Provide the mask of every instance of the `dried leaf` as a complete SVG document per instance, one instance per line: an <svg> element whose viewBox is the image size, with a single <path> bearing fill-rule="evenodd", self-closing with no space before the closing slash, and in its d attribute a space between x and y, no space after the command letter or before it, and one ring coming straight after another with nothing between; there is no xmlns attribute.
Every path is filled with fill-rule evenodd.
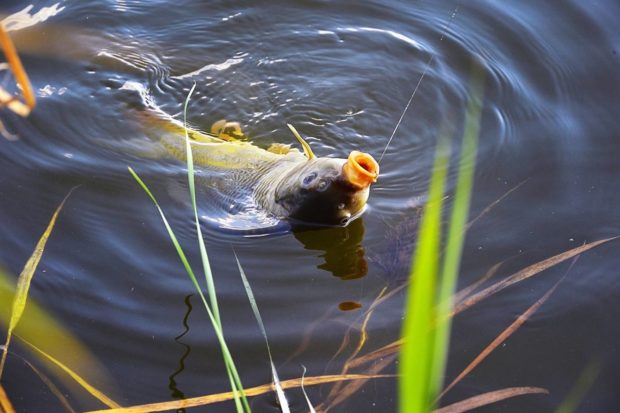
<svg viewBox="0 0 620 413"><path fill-rule="evenodd" d="M460 413L465 412L484 406L517 396L532 394L549 394L547 389L535 387L514 387L494 391L475 396L453 404L446 406L434 411L433 413Z"/></svg>
<svg viewBox="0 0 620 413"><path fill-rule="evenodd" d="M507 287L531 277L551 267L607 242L617 239L617 236L593 242L564 252L534 264L518 272L478 293L471 296L455 306L451 316L459 313ZM350 368L353 368L365 364L377 359L394 353L398 351L403 342L403 339L399 339L379 349L351 361Z"/></svg>
<svg viewBox="0 0 620 413"><path fill-rule="evenodd" d="M379 377L378 373L394 362L396 355L394 355L381 359L374 363L372 367L368 369L367 374L368 378L349 383L339 391L332 400L329 400L318 407L317 410L323 413L327 413L329 410L343 402L350 397L356 392L371 378ZM382 376L386 378L391 376Z"/></svg>
<svg viewBox="0 0 620 413"><path fill-rule="evenodd" d="M513 192L519 188L529 180L529 178L527 178L509 190L496 200L489 205L479 214L476 217L469 221L465 227L465 230L467 230L477 221L485 215L492 209L500 202Z"/></svg>
<svg viewBox="0 0 620 413"><path fill-rule="evenodd" d="M507 328L498 335L473 361L447 386L444 389L438 397L439 400L442 397L468 374L474 369L492 352L502 343L505 341L525 323L530 317L534 313L539 309L555 290L563 278L562 278L544 295L531 306L523 313Z"/></svg>
<svg viewBox="0 0 620 413"><path fill-rule="evenodd" d="M483 300L509 286L522 281L575 256L610 241L619 238L616 236L589 243L572 249L546 259L529 266L485 289L471 296L455 306L451 315L456 315Z"/></svg>
<svg viewBox="0 0 620 413"><path fill-rule="evenodd" d="M2 385L0 385L0 409L5 413L15 413L15 410L14 410L10 401Z"/></svg>
<svg viewBox="0 0 620 413"><path fill-rule="evenodd" d="M492 266L482 277L481 277L476 281L468 286L455 293L453 297L453 301L455 304L460 302L464 299L474 291L486 281L495 275L499 269L505 261L502 261Z"/></svg>
<svg viewBox="0 0 620 413"><path fill-rule="evenodd" d="M155 412L193 407L228 401L233 399L233 392L225 392L221 393L179 400L121 408L93 411L86 413L140 413ZM304 378L304 387L348 380L365 380L377 378L393 378L393 375L372 375L350 374L348 375L332 375L308 377ZM271 383L255 387L244 389L246 396L250 397L272 392L273 388ZM301 386L301 378L280 381L283 389L297 388Z"/></svg>

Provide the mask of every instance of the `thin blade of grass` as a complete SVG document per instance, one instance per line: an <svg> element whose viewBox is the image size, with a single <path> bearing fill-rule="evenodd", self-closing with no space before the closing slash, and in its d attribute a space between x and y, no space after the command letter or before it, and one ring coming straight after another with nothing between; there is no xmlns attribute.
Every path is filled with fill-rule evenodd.
<svg viewBox="0 0 620 413"><path fill-rule="evenodd" d="M439 266L438 260L440 248L441 218L444 189L448 166L449 154L449 146L445 134L441 133L438 141L429 190L429 196L421 221L417 246L412 258L410 281L405 304L405 317L403 324L402 336L404 340L400 355L399 372L399 412L428 412L432 401L430 377L433 362L434 336L431 326L435 319L435 308L437 292L436 285Z"/></svg>
<svg viewBox="0 0 620 413"><path fill-rule="evenodd" d="M46 229L40 238L32 254L28 260L18 278L15 294L13 301L11 314L4 348L0 362L0 379L2 376L13 332L22 316L27 303L30 286L32 279L43 254L47 242L56 222L58 216L68 198L74 189L72 189L65 197L55 211Z"/></svg>
<svg viewBox="0 0 620 413"><path fill-rule="evenodd" d="M460 265L472 190L481 116L485 75L483 68L474 62L472 69L469 101L465 118L465 128L463 136L457 175L456 190L448 229L445 252L439 285L439 293L437 299L437 322L430 381L431 386L430 390L433 398L439 393L443 383L450 337L451 319L447 317L453 305L452 297L455 293L458 272Z"/></svg>
<svg viewBox="0 0 620 413"><path fill-rule="evenodd" d="M469 398L464 400L441 408L434 411L433 413L460 413L465 412L510 398L518 396L533 394L547 394L549 393L547 389L535 387L513 387L489 392Z"/></svg>
<svg viewBox="0 0 620 413"><path fill-rule="evenodd" d="M326 413L333 408L347 400L368 382L372 378L380 377L378 373L394 362L396 355L392 355L381 359L374 363L366 372L367 378L353 381L342 387L339 393L337 393L334 399L329 400L317 407L318 412Z"/></svg>
<svg viewBox="0 0 620 413"><path fill-rule="evenodd" d="M203 268L207 285L207 289L211 305L211 309L218 324L222 328L214 281L200 225L198 217L198 213L196 199L194 167L193 162L193 153L191 147L190 139L187 126L187 110L190 98L196 88L196 83L194 83L188 94L184 103L183 118L183 124L185 136L186 148L186 155L188 174L188 183L195 222Z"/></svg>
<svg viewBox="0 0 620 413"><path fill-rule="evenodd" d="M116 409L109 409L85 412L88 413L139 413L156 412L186 408L201 406L228 401L233 399L233 391L179 400L164 402L147 404ZM372 376L361 374L350 374L345 376L337 375L313 376L304 378L304 386L312 386L341 381L367 380L371 379L388 378L394 378L394 375L376 375ZM269 383L254 387L245 389L245 393L249 397L265 394L273 391L272 383ZM301 385L301 377L295 379L285 380L281 382L283 389L288 389L299 388Z"/></svg>
<svg viewBox="0 0 620 413"><path fill-rule="evenodd" d="M456 315L494 294L514 284L522 281L540 273L545 270L598 246L618 238L618 236L615 236L586 244L561 253L531 265L479 292L472 295L456 305L450 315Z"/></svg>
<svg viewBox="0 0 620 413"><path fill-rule="evenodd" d="M64 364L52 356L43 351L33 344L25 340L20 338L24 343L62 370L94 397L107 406L113 408L120 408L120 405L89 383L75 372Z"/></svg>
<svg viewBox="0 0 620 413"><path fill-rule="evenodd" d="M237 411L243 411L244 407L246 412L250 412L250 408L242 387L240 384L240 379L231 354L225 341L220 325L215 318L213 313L206 299L182 248L164 213L156 199L150 190L133 169L128 167L129 172L153 202L158 211L175 249L199 295L204 305L215 332L222 351L234 398ZM243 404L243 408L240 403L239 396Z"/></svg>
<svg viewBox="0 0 620 413"><path fill-rule="evenodd" d="M504 260L494 265L481 277L470 285L462 289L454 294L453 299L454 304L460 302L474 291L486 281L494 276L502 265L504 264Z"/></svg>
<svg viewBox="0 0 620 413"><path fill-rule="evenodd" d="M583 399L585 395L594 383L599 375L602 366L600 361L593 361L588 364L581 373L577 381L562 403L558 407L555 411L555 413L571 413L575 411Z"/></svg>
<svg viewBox="0 0 620 413"><path fill-rule="evenodd" d="M3 413L15 413L15 411L4 389L2 385L0 383L0 407Z"/></svg>
<svg viewBox="0 0 620 413"><path fill-rule="evenodd" d="M575 256L610 241L615 240L617 236L597 241L592 243L583 245L534 264L518 272L478 293L471 296L464 301L457 304L449 316L453 316L467 309L510 285L520 282ZM351 361L350 366L351 368L363 365L398 351L404 340L399 339L372 352L359 357Z"/></svg>
<svg viewBox="0 0 620 413"><path fill-rule="evenodd" d="M29 79L18 55L14 45L9 36L6 32L2 23L0 23L0 44L12 72L15 77L16 81L22 92L25 104L20 101L0 87L0 105L5 105L11 110L21 116L25 117L29 115L36 105L35 97Z"/></svg>
<svg viewBox="0 0 620 413"><path fill-rule="evenodd" d="M389 356L399 351L404 341L405 340L401 338L372 352L356 358L349 363L349 368L355 368L375 361L378 359Z"/></svg>
<svg viewBox="0 0 620 413"><path fill-rule="evenodd" d="M556 284L549 289L546 293L523 313L508 327L497 336L472 362L447 386L437 398L440 399L467 375L473 370L485 359L500 345L504 342L513 334L542 306L555 290L562 280L561 278Z"/></svg>
<svg viewBox="0 0 620 413"><path fill-rule="evenodd" d="M52 382L50 378L38 369L26 359L20 357L25 364L33 370L33 371L41 380L48 388L52 393L59 401L65 410L70 413L77 413L72 407L68 401L67 397L63 394L61 390Z"/></svg>
<svg viewBox="0 0 620 413"><path fill-rule="evenodd" d="M530 178L527 178L509 190L489 205L474 218L468 222L464 229L468 230L472 226L480 219L489 212L499 203L509 195L518 189L527 182Z"/></svg>
<svg viewBox="0 0 620 413"><path fill-rule="evenodd" d="M244 285L245 290L253 312L258 324L265 342L271 367L273 384L274 384L278 401L281 409L285 413L290 413L290 408L284 392L281 385L273 360L269 344L265 327L261 316L258 307L256 300L249 282L242 267L235 251L233 250L234 255L237 263L239 272Z"/></svg>
<svg viewBox="0 0 620 413"><path fill-rule="evenodd" d="M304 384L305 375L307 371L306 367L302 365L303 371L300 386L303 394L307 403L308 407L310 413L316 413L316 411L313 406L307 394L305 389Z"/></svg>
<svg viewBox="0 0 620 413"><path fill-rule="evenodd" d="M186 151L186 158L188 173L188 183L190 194L201 258L211 307L217 327L223 336L223 327L221 321L220 314L215 285L206 248L199 221L197 207L194 174L193 155L187 125L187 109L192 94L196 87L196 83L194 83L187 96L184 103L183 118L183 127L185 135ZM237 396L237 391L242 390L242 384L236 369L231 359L226 358L224 359L232 390ZM238 412L242 412L241 403L246 411L250 411L249 403L241 391L241 399L235 395L235 404Z"/></svg>

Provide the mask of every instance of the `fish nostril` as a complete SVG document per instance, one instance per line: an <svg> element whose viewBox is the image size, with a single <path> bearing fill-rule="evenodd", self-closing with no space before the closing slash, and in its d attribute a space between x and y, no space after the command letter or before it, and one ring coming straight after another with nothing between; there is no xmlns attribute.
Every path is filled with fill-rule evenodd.
<svg viewBox="0 0 620 413"><path fill-rule="evenodd" d="M318 185L317 186L317 190L320 192L326 191L328 184L325 180L320 180Z"/></svg>

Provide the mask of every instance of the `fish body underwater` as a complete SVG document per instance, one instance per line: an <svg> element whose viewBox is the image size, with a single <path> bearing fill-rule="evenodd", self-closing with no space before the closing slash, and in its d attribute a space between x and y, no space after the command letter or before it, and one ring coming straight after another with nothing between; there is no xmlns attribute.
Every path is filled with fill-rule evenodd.
<svg viewBox="0 0 620 413"><path fill-rule="evenodd" d="M256 206L279 220L286 220L293 224L327 226L344 226L363 213L365 208L371 184L377 181L379 166L371 155L353 150L347 159L320 157L315 156L308 145L291 125L288 126L303 146L304 153L288 145L276 144L264 149L240 138L242 134L237 123L215 122L210 134L187 128L191 146L195 166L222 174L227 185L220 192L231 200L241 193L249 194ZM178 160L186 161L185 128L181 123L171 118L166 119L158 114L144 112L140 115L143 124L159 131L159 140L167 153Z"/></svg>

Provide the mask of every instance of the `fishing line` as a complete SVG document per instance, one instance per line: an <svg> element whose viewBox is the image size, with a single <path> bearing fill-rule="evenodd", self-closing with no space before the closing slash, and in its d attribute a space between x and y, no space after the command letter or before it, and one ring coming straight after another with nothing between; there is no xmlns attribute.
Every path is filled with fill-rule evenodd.
<svg viewBox="0 0 620 413"><path fill-rule="evenodd" d="M425 66L425 68L414 89L389 139L384 149L379 158L378 163L380 164L382 160L402 121L405 115L412 103L415 95L417 92L421 83L427 72L431 64L434 59L434 54L431 55ZM458 6L456 6L450 17L449 21L445 24L439 41L441 43L443 40L447 31L450 27L456 16L458 12Z"/></svg>

